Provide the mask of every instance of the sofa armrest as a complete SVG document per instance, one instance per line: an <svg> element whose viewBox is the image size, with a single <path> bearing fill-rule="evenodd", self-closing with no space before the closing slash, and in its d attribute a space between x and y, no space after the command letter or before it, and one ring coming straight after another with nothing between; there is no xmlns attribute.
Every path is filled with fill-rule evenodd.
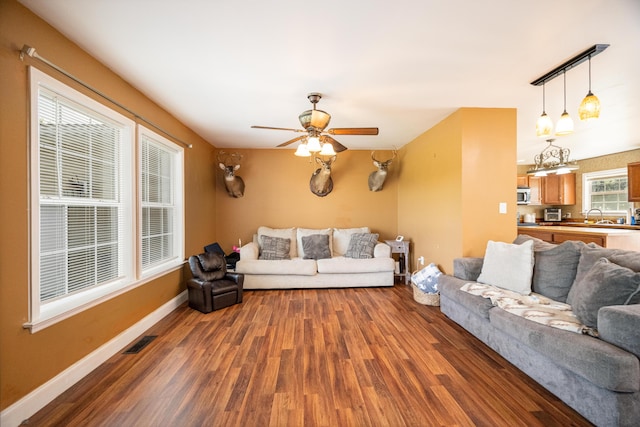
<svg viewBox="0 0 640 427"><path fill-rule="evenodd" d="M259 256L259 249L258 244L254 242L250 242L240 248L240 260L257 260Z"/></svg>
<svg viewBox="0 0 640 427"><path fill-rule="evenodd" d="M483 263L483 258L469 257L455 258L453 262L454 271L453 276L463 280L470 281L476 281L480 274L482 269Z"/></svg>
<svg viewBox="0 0 640 427"><path fill-rule="evenodd" d="M603 340L628 351L640 358L640 304L635 304L631 305L626 305L606 306L599 309L597 322L599 337Z"/></svg>
<svg viewBox="0 0 640 427"><path fill-rule="evenodd" d="M391 247L385 243L378 242L374 248L374 258L387 258L391 257Z"/></svg>

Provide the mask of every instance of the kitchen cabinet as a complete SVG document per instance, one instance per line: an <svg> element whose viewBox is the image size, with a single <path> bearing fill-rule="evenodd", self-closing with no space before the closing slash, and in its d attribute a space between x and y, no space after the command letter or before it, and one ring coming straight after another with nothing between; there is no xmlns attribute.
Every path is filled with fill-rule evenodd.
<svg viewBox="0 0 640 427"><path fill-rule="evenodd" d="M627 165L628 173L628 202L640 202L640 162L636 162L634 163L630 163Z"/></svg>
<svg viewBox="0 0 640 427"><path fill-rule="evenodd" d="M542 199L542 177L522 175L517 177L517 185L522 186L529 187L531 191L530 192L531 201L530 199L530 205L541 205L543 200Z"/></svg>
<svg viewBox="0 0 640 427"><path fill-rule="evenodd" d="M595 228L582 228L566 226L539 226L537 227L518 227L518 234L525 234L542 240L550 243L559 244L567 240L580 241L587 243L594 243L606 248L613 248L640 251L640 231L634 230Z"/></svg>
<svg viewBox="0 0 640 427"><path fill-rule="evenodd" d="M576 173L569 173L571 174L553 175L549 175L543 178L542 183L543 192L542 193L542 204L549 205L574 205L576 202Z"/></svg>

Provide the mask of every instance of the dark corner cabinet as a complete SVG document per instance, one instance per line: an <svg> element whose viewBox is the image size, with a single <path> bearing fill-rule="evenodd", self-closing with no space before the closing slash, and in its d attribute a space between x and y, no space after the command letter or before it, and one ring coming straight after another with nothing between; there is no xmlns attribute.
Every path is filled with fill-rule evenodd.
<svg viewBox="0 0 640 427"><path fill-rule="evenodd" d="M640 202L640 162L636 162L627 164L628 174L628 202Z"/></svg>

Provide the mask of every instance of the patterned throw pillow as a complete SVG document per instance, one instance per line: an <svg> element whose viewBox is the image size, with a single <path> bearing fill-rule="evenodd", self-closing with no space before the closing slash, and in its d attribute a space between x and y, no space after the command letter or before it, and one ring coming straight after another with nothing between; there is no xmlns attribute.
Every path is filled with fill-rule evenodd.
<svg viewBox="0 0 640 427"><path fill-rule="evenodd" d="M303 249L304 255L303 259L320 259L331 258L331 255L329 245L329 235L325 234L313 234L315 235L304 236L301 238Z"/></svg>
<svg viewBox="0 0 640 427"><path fill-rule="evenodd" d="M261 242L261 252L258 259L267 260L277 260L290 259L290 249L291 239L282 238L263 235L264 236L260 236Z"/></svg>
<svg viewBox="0 0 640 427"><path fill-rule="evenodd" d="M374 249L380 235L376 233L354 233L351 237L348 248L344 257L362 259L373 258Z"/></svg>

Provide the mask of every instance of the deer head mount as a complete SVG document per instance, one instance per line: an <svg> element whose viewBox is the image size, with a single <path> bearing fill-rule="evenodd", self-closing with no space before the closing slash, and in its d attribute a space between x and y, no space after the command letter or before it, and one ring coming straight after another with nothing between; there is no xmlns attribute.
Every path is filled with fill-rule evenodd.
<svg viewBox="0 0 640 427"><path fill-rule="evenodd" d="M244 182L240 176L235 175L235 172L240 168L240 164L243 157L240 153L227 153L223 151L219 151L217 158L219 167L224 171L224 183L227 191L230 196L236 198L243 197L245 186Z"/></svg>
<svg viewBox="0 0 640 427"><path fill-rule="evenodd" d="M397 151L393 149L393 157L385 161L380 161L375 158L375 151L371 152L371 157L373 161L374 166L378 169L369 175L368 182L369 190L375 192L382 190L384 182L385 182L389 166L396 157L397 155Z"/></svg>
<svg viewBox="0 0 640 427"><path fill-rule="evenodd" d="M333 188L333 182L331 176L331 165L337 160L337 156L333 155L329 160L325 161L319 157L315 157L315 161L322 166L312 174L310 181L310 189L312 193L320 197L323 197L329 194Z"/></svg>

